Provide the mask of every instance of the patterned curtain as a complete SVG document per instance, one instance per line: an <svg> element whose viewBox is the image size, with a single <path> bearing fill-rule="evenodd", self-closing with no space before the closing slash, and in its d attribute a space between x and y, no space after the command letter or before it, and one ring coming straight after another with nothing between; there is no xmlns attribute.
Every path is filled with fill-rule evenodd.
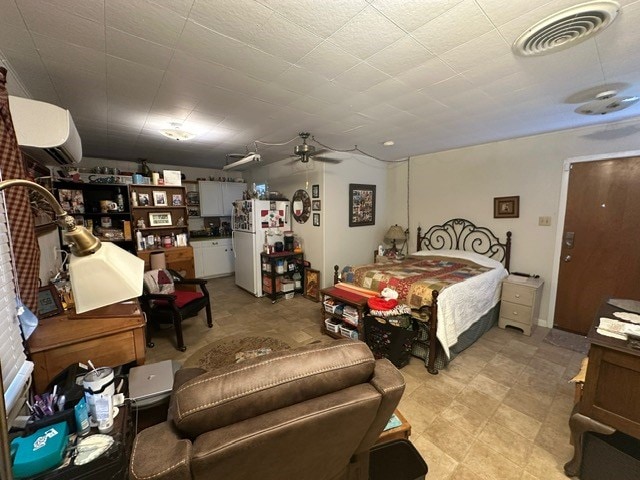
<svg viewBox="0 0 640 480"><path fill-rule="evenodd" d="M37 298L39 283L39 273L40 253L35 232L33 219L27 190L23 187L14 187L4 191L6 201L8 222L10 226L18 284L22 301L31 311L37 312ZM20 150L18 146L9 108L8 93L6 89L6 76L7 72L4 67L0 67L0 169L3 180L17 178L23 179L27 178Z"/></svg>

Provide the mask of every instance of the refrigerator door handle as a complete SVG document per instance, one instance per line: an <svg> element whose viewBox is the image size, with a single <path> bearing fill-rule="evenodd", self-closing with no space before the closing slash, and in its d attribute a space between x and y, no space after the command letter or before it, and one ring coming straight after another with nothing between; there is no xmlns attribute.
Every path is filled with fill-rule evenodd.
<svg viewBox="0 0 640 480"><path fill-rule="evenodd" d="M236 258L235 238L235 231L232 231L231 239L232 241L232 248L234 259Z"/></svg>

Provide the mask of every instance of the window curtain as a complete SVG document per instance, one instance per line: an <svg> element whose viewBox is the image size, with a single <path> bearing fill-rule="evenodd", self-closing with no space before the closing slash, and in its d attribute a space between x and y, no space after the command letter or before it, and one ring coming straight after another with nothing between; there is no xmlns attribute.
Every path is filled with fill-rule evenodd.
<svg viewBox="0 0 640 480"><path fill-rule="evenodd" d="M2 378L4 407L8 413L17 405L29 380L34 365L26 359L16 308L16 284L13 273L17 272L19 290L23 303L32 311L37 311L37 297L39 282L39 250L27 190L22 187L15 187L4 191L5 201L4 205L0 204L0 363ZM26 178L21 154L17 143L9 109L8 96L6 88L6 69L0 66L0 169L3 179Z"/></svg>
<svg viewBox="0 0 640 480"><path fill-rule="evenodd" d="M8 218L13 247L14 258L19 290L22 301L31 311L37 312L37 296L39 285L39 273L40 253L35 232L35 227L27 190L23 187L15 187L5 191ZM27 178L21 153L17 142L9 108L8 93L6 87L6 76L7 72L4 67L0 67L0 168L3 180L17 178L23 179Z"/></svg>

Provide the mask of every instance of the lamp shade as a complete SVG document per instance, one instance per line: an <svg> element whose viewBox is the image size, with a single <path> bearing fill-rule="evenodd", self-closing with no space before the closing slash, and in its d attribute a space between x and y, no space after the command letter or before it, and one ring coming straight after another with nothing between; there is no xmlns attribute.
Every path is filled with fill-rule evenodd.
<svg viewBox="0 0 640 480"><path fill-rule="evenodd" d="M406 239L406 237L404 229L396 224L396 225L391 226L385 235L385 239L392 241L393 240L397 241Z"/></svg>
<svg viewBox="0 0 640 480"><path fill-rule="evenodd" d="M97 308L138 297L142 294L144 269L144 261L139 258L109 242L104 242L95 253L83 256L72 255L69 262L69 271L74 297L76 313L81 313Z"/></svg>

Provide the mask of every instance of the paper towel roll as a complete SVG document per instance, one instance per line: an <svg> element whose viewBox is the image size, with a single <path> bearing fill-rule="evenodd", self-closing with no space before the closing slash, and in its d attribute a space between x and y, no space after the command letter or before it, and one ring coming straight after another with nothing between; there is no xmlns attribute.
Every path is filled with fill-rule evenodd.
<svg viewBox="0 0 640 480"><path fill-rule="evenodd" d="M166 269L166 258L164 252L152 252L150 255L150 266L151 270L162 269Z"/></svg>

